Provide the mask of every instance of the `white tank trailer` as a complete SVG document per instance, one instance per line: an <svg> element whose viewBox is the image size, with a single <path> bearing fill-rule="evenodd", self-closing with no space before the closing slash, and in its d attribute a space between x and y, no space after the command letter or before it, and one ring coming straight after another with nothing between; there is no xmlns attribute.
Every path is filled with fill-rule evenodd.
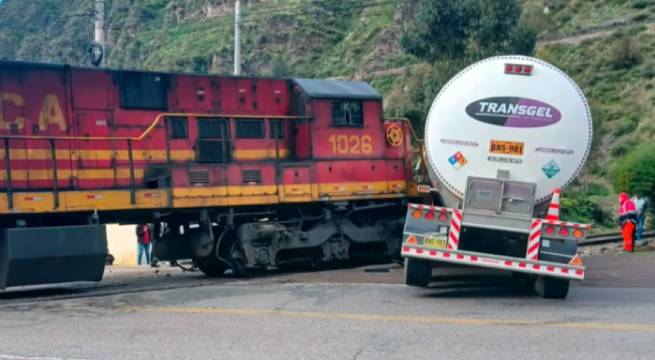
<svg viewBox="0 0 655 360"><path fill-rule="evenodd" d="M522 56L502 56L487 59L474 64L459 73L445 85L432 104L425 126L425 159L431 184L419 186L419 190L430 193L439 205L409 204L401 253L405 262L405 282L413 286L428 286L433 268L440 263L451 263L511 271L526 285L533 286L539 295L549 298L566 298L570 280L583 280L585 271L577 252L577 242L585 238L591 226L562 221L545 214L548 208L556 210L558 205L549 201L555 192L571 183L579 173L589 154L592 138L592 120L588 104L581 90L570 77L554 66L538 59Z"/></svg>

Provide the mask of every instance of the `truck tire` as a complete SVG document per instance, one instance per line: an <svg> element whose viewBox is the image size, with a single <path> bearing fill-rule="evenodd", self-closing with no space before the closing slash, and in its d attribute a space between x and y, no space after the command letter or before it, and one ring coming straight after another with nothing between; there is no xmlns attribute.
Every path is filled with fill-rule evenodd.
<svg viewBox="0 0 655 360"><path fill-rule="evenodd" d="M421 287L427 287L431 279L432 271L432 265L429 261L417 259L409 258L405 258L404 263L404 274L405 284L410 286Z"/></svg>
<svg viewBox="0 0 655 360"><path fill-rule="evenodd" d="M543 276L539 276L536 280L535 285L535 290L537 294L543 298L556 299L563 299L567 297L569 289L570 280Z"/></svg>

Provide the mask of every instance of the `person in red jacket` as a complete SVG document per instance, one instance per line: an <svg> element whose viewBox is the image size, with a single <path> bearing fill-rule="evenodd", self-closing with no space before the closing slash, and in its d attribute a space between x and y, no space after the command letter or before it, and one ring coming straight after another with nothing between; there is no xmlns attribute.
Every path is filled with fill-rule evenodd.
<svg viewBox="0 0 655 360"><path fill-rule="evenodd" d="M139 265L141 265L141 260L144 254L145 256L145 264L150 266L150 252L151 236L150 229L148 224L143 224L141 225L137 225L136 230L138 246L137 263Z"/></svg>
<svg viewBox="0 0 655 360"><path fill-rule="evenodd" d="M637 221L637 210L633 201L631 201L626 193L623 192L618 195L619 205L619 209L618 213L619 217L619 225L620 225L624 241L624 250L627 252L634 252L634 238Z"/></svg>

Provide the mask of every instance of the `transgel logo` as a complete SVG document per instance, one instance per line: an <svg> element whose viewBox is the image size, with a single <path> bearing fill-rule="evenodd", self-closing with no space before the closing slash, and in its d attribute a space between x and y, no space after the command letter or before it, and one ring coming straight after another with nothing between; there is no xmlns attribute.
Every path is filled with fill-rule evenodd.
<svg viewBox="0 0 655 360"><path fill-rule="evenodd" d="M469 104L466 108L467 114L477 120L489 124L510 127L528 128L549 126L555 124L561 119L561 115L560 111L550 105L540 101L526 98L512 97L494 97L478 100Z"/></svg>

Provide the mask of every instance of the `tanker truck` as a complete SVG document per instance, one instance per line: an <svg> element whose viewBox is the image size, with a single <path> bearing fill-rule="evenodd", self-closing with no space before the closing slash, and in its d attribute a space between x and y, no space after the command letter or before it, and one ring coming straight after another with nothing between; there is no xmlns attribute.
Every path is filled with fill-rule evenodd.
<svg viewBox="0 0 655 360"><path fill-rule="evenodd" d="M424 287L430 282L432 270L446 263L511 271L544 298L566 298L571 280L584 280L585 269L577 253L577 244L589 233L590 225L562 221L556 216L546 216L549 210L558 210L558 201L550 203L551 197L559 198L559 191L571 183L580 172L588 156L592 140L592 118L586 99L575 82L555 66L535 58L520 56L502 56L487 59L474 64L460 72L443 87L432 104L426 121L424 141L424 161L430 183L418 186L418 191L431 194L432 205L409 203L401 248L406 285Z"/></svg>

